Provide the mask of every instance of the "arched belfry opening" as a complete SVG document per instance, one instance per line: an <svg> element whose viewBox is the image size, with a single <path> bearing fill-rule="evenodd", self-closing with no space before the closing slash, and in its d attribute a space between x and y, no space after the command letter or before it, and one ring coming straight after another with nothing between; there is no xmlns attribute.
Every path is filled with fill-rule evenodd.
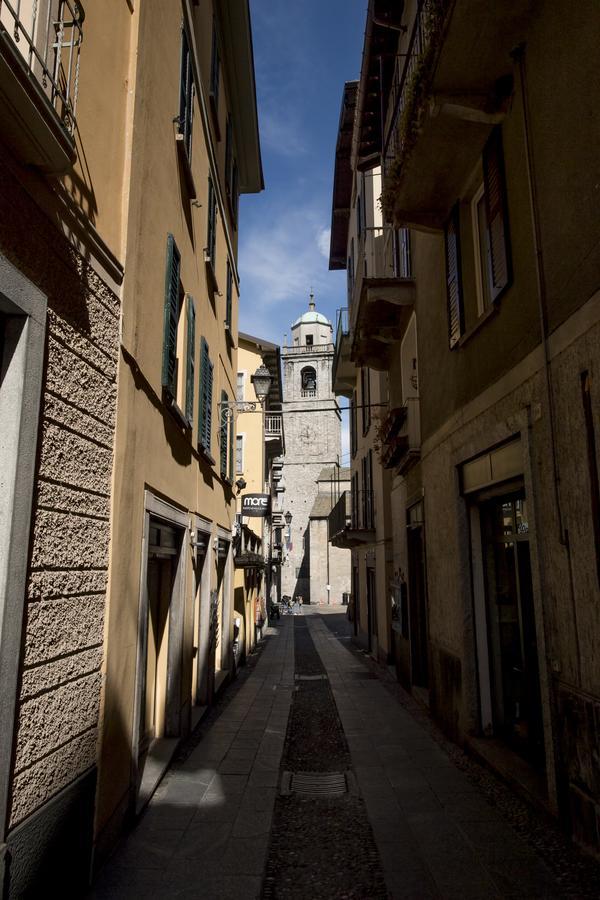
<svg viewBox="0 0 600 900"><path fill-rule="evenodd" d="M305 366L301 371L301 388L303 392L310 392L311 394L316 393L317 387L317 377L315 368L311 366Z"/></svg>

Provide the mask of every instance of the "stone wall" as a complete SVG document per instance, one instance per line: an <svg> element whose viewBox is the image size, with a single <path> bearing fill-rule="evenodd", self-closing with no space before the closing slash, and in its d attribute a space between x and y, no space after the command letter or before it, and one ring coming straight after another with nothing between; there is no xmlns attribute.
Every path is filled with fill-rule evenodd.
<svg viewBox="0 0 600 900"><path fill-rule="evenodd" d="M341 604L343 592L350 592L351 572L351 550L337 548L328 543L328 520L324 518L310 520L310 556L311 560L310 579L310 594L312 603L327 604L328 600L333 604ZM327 583L332 588L328 596Z"/></svg>
<svg viewBox="0 0 600 900"><path fill-rule="evenodd" d="M11 827L23 821L85 772L95 767L109 537L109 516L119 339L119 299L40 211L7 168L0 161L0 251L49 298L46 351L40 414L37 475L35 482L21 680L12 791Z"/></svg>
<svg viewBox="0 0 600 900"><path fill-rule="evenodd" d="M516 435L520 436L529 521L536 632L550 805L568 807L575 834L582 842L599 847L600 799L598 781L591 761L600 737L598 710L600 687L597 662L600 646L597 567L592 524L588 452L581 394L581 372L596 370L600 364L600 294L596 294L568 325L553 334L550 346L560 504L563 524L570 538L568 546L561 542L557 512L550 427L541 353L529 355L507 381L497 384L423 445L429 622L432 670L432 706L452 734L460 739L480 729L477 663L471 573L471 552L467 502L461 497L458 470L461 463ZM593 384L594 421L598 423L598 388Z"/></svg>

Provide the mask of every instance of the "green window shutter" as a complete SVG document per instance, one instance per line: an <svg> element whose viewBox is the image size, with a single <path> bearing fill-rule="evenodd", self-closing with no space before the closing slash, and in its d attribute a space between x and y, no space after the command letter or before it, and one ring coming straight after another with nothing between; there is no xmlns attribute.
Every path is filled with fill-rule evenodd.
<svg viewBox="0 0 600 900"><path fill-rule="evenodd" d="M209 175L208 184L208 211L207 234L207 249L209 257L214 267L215 263L216 235L216 197L212 180Z"/></svg>
<svg viewBox="0 0 600 900"><path fill-rule="evenodd" d="M227 274L226 297L226 317L225 321L227 326L231 329L232 321L232 302L233 278L232 269L229 260L227 262Z"/></svg>
<svg viewBox="0 0 600 900"><path fill-rule="evenodd" d="M484 149L483 158L484 186L487 220L491 275L490 296L495 301L511 282L512 278L505 177L501 135L501 130L498 126L492 133Z"/></svg>
<svg viewBox="0 0 600 900"><path fill-rule="evenodd" d="M216 22L213 19L212 46L212 56L210 82L210 92L214 100L215 106L218 107L218 103L220 76L220 61L217 36Z"/></svg>
<svg viewBox="0 0 600 900"><path fill-rule="evenodd" d="M201 341L200 380L199 405L198 438L198 443L210 453L212 420L212 396L213 366L210 360L209 353L209 348L204 336Z"/></svg>
<svg viewBox="0 0 600 900"><path fill-rule="evenodd" d="M228 396L225 391L221 391L221 402L220 441L220 473L222 478L227 478L228 474L228 435L229 431L228 426L227 411Z"/></svg>
<svg viewBox="0 0 600 900"><path fill-rule="evenodd" d="M206 398L206 426L205 430L206 448L210 453L211 445L212 421L213 386L213 364L209 358L208 367L208 374Z"/></svg>
<svg viewBox="0 0 600 900"><path fill-rule="evenodd" d="M458 342L464 329L460 257L459 222L459 207L457 202L446 226L445 233L446 277L449 332L449 344L452 349Z"/></svg>
<svg viewBox="0 0 600 900"><path fill-rule="evenodd" d="M235 436L235 426L233 416L229 420L229 440L228 444L229 448L228 473L229 480L233 483L234 477L234 458Z"/></svg>
<svg viewBox="0 0 600 900"><path fill-rule="evenodd" d="M185 415L191 424L193 418L194 400L195 366L195 305L192 297L188 295L187 310L187 343L186 388Z"/></svg>
<svg viewBox="0 0 600 900"><path fill-rule="evenodd" d="M194 88L191 59L188 40L185 28L182 27L181 67L180 78L179 121L179 131L184 137L184 141L188 157L191 155L191 146Z"/></svg>
<svg viewBox="0 0 600 900"><path fill-rule="evenodd" d="M180 255L173 236L169 233L167 243L167 257L165 287L163 356L162 371L162 385L174 398L176 394L177 378L177 334L180 306Z"/></svg>

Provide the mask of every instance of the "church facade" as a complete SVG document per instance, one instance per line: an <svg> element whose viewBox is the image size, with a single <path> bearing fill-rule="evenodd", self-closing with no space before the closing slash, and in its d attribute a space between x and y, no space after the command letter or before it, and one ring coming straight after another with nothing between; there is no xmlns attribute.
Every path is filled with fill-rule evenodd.
<svg viewBox="0 0 600 900"><path fill-rule="evenodd" d="M313 597L315 581L311 576L311 562L318 566L327 553L328 534L312 529L313 538L311 547L311 515L319 490L319 477L325 468L335 470L339 467L341 452L341 413L332 389L331 375L334 353L332 323L317 310L312 293L308 310L296 320L291 329L291 345L282 347L281 351L284 379L282 410L286 429L286 449L282 471L285 490L285 511L291 514L291 520L284 528L284 559L282 567L282 593L295 598L301 596L305 602L341 602L343 592L349 591L350 575L350 552L346 550L347 563L338 559L328 586Z"/></svg>

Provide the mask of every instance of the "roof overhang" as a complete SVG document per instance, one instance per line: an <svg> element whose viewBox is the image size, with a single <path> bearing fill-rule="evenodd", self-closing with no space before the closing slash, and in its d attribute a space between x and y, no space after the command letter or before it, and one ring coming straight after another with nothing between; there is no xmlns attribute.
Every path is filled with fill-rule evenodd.
<svg viewBox="0 0 600 900"><path fill-rule="evenodd" d="M392 84L404 9L404 0L370 0L368 10L360 78L357 99L357 115L356 168L360 171L366 171L381 163L383 125L382 120L382 110L387 108L387 98Z"/></svg>
<svg viewBox="0 0 600 900"><path fill-rule="evenodd" d="M250 9L248 0L219 0L219 19L221 27L228 97L230 101L239 175L239 188L241 193L254 193L262 191L264 187L259 132Z"/></svg>
<svg viewBox="0 0 600 900"><path fill-rule="evenodd" d="M354 130L358 81L345 82L341 108L335 157L329 266L330 269L345 269L348 233L352 195L353 175L351 160L352 156L352 145Z"/></svg>

